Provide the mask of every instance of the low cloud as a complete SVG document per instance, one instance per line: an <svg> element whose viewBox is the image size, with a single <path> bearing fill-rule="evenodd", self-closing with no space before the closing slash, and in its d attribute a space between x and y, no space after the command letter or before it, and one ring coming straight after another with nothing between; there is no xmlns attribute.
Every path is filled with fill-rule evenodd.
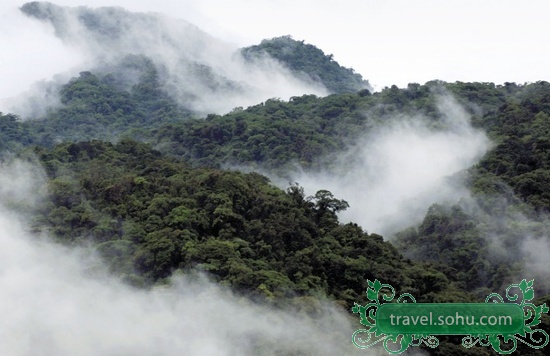
<svg viewBox="0 0 550 356"><path fill-rule="evenodd" d="M511 271L508 277L499 288L504 289L512 283L517 283L523 279L535 279L535 284L536 295L539 296L550 293L550 247L550 216L541 212L530 211L525 206L521 207L521 199L515 196L512 189L501 182L501 187L505 192L500 195L461 200L460 205L468 214L475 217L479 222L478 229L482 237L487 240L490 259Z"/></svg>
<svg viewBox="0 0 550 356"><path fill-rule="evenodd" d="M452 96L444 95L438 98L438 110L443 117L441 122L435 123L426 118L401 116L387 119L382 126L367 132L345 153L338 155L337 164L331 164L331 171L313 172L301 171L292 175L290 181L297 182L304 187L307 195L314 195L317 190L324 189L331 191L336 198L348 201L350 208L340 214L341 220L359 223L368 232L381 234L390 241L395 233L411 226L418 226L424 218L430 206L436 203L451 206L457 204L479 221L478 229L480 236L487 240L491 261L509 267L508 277L504 282L503 288L522 279L535 279L537 293L550 293L550 218L546 215L521 212L521 199L514 196L512 189L500 183L505 191L501 196L474 197L465 185L466 170L474 165L492 148L492 144L484 132L471 126L468 115ZM289 180L273 176L272 180L283 188ZM479 273L490 273L495 273L492 269ZM496 265L492 263L487 267L491 268Z"/></svg>
<svg viewBox="0 0 550 356"><path fill-rule="evenodd" d="M157 13L133 13L118 7L87 8L83 7L61 7L47 3L39 3L22 7L25 11L35 17L27 17L18 12L10 22L11 34L2 36L10 55L4 70L11 73L25 73L25 79L21 84L4 83L0 89L1 109L26 115L22 105L14 105L14 96L27 87L35 80L51 80L56 73L77 76L79 71L93 69L100 70L122 60L126 55L140 55L150 58L156 66L163 89L182 105L199 113L225 113L236 107L246 107L274 97L285 99L306 93L325 95L327 90L320 85L297 78L276 60L266 59L249 62L243 59L237 47L213 37L188 22ZM54 47L40 50L42 43ZM35 103L40 103L34 92ZM41 68L36 74L34 68ZM33 96L26 93L24 97Z"/></svg>
<svg viewBox="0 0 550 356"><path fill-rule="evenodd" d="M436 202L456 202L461 198L469 195L468 191L455 176L477 162L490 147L490 141L482 131L473 128L469 122L469 116L451 96L440 96L438 100L438 108L443 117L441 124L443 128L434 129L429 126L429 120L419 117L401 117L389 120L381 126L366 133L346 152L339 157L335 167L330 170L335 173L323 172L319 173L303 172L294 175L291 179L304 187L308 194L314 194L317 190L324 189L330 190L337 198L347 200L351 207L340 215L342 220L357 222L370 232L380 233L389 238L393 233L421 221L430 205Z"/></svg>
<svg viewBox="0 0 550 356"><path fill-rule="evenodd" d="M521 253L523 256L527 276L522 276L518 280L525 278L530 279L535 279L535 291L542 291L548 295L550 292L550 271L548 267L550 264L550 232L547 230L550 228L550 224L549 220L546 220L545 227L545 231L537 236L531 235L524 236L521 245ZM537 292L536 296L541 296Z"/></svg>
<svg viewBox="0 0 550 356"><path fill-rule="evenodd" d="M14 103L21 94L27 92L32 85L36 82L53 80L53 74L70 71L84 60L82 53L78 53L75 48L65 45L60 39L55 37L53 28L49 25L29 18L22 13L12 1L4 2L0 6L0 46L2 50L2 57L0 61L0 76L2 80L0 84L0 111L8 112L13 107L21 107L18 103ZM35 90L31 89L30 96L36 96Z"/></svg>

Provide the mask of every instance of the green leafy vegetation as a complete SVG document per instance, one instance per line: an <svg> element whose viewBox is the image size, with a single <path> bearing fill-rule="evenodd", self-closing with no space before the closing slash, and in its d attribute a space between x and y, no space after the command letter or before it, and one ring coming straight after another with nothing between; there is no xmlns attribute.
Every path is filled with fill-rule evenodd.
<svg viewBox="0 0 550 356"><path fill-rule="evenodd" d="M5 115L0 112L0 152L15 151L29 144L29 139L27 134L26 129L21 123L20 119L16 115L10 114Z"/></svg>
<svg viewBox="0 0 550 356"><path fill-rule="evenodd" d="M513 84L428 82L424 85L410 83L405 89L393 86L373 94L367 90L331 89L341 93L323 97L308 95L293 97L288 102L274 98L247 108L236 108L230 113L199 118L166 95L159 84L159 71L148 58L128 55L121 63L91 72L83 72L64 86L60 93L62 106L35 120L23 121L13 114L0 114L0 150L36 155L46 169L49 195L34 214L34 231L46 230L65 244L91 244L107 262L112 272L131 284L145 287L163 283L176 271L202 270L240 293L278 305L302 303L305 310L325 295L348 307L362 300L368 279L392 284L400 292L410 292L420 301L450 302L478 300L528 275L520 248L527 238L547 238L550 197L550 83L540 82L524 85ZM472 202L453 205L433 204L420 224L399 232L391 243L353 223L341 224L336 214L349 206L326 190L307 198L299 185L290 185L286 191L276 188L261 174L230 171L222 168L230 166L257 168L282 175L297 164L307 170L330 169L336 158L362 135L406 116L419 116L434 130L445 129L446 123L437 107L437 95L451 93L467 110L475 127L485 130L495 145L480 162L458 176L472 191ZM285 63L294 70L311 74L314 70L291 65L302 51L317 51L307 45L285 38L266 42L253 51L281 51L278 41L297 46ZM462 354L463 348L444 343L433 353ZM499 251L493 251L495 246L487 236L497 236ZM546 294L550 286L536 282ZM543 319L543 328L548 331L548 319Z"/></svg>
<svg viewBox="0 0 550 356"><path fill-rule="evenodd" d="M550 194L548 189L550 182L550 93L550 83L540 82L528 86L515 97L509 99L496 110L480 118L477 124L486 128L498 145L494 148L473 171L475 179L487 181L494 177L512 187L515 193L536 210L546 213L550 212Z"/></svg>
<svg viewBox="0 0 550 356"><path fill-rule="evenodd" d="M122 137L147 138L158 127L164 123L179 121L183 117L187 117L191 114L179 106L159 89L158 72L150 60L139 56L128 56L123 61L106 73L81 72L79 77L71 79L61 90L60 95L62 107L37 120L27 121L22 124L31 132L30 143L48 147L63 141L81 141L96 139L115 141ZM135 78L127 78L131 74Z"/></svg>
<svg viewBox="0 0 550 356"><path fill-rule="evenodd" d="M109 264L112 271L130 283L145 286L161 282L177 270L201 269L216 277L220 283L231 285L237 291L279 304L291 297L326 295L349 307L365 293L367 278L382 278L400 289L412 292L422 300L453 298L468 300L468 295L458 293L441 272L403 259L393 246L375 234L367 234L357 224L340 224L335 213L347 209L347 202L335 198L329 191L320 191L312 197L306 197L301 187L294 185L283 191L272 186L266 178L258 174L191 167L187 164L164 156L143 144L125 140L116 145L98 141L61 144L50 150L36 148L35 153L47 168L49 197L39 210L35 222L35 230L47 229L63 243L76 244L92 242Z"/></svg>
<svg viewBox="0 0 550 356"><path fill-rule="evenodd" d="M288 67L299 77L303 77L321 84L325 87L332 93L337 93L356 92L365 89L372 90L370 84L351 68L345 68L341 66L333 59L333 55L327 55L321 50L313 45L304 43L304 41L296 41L290 36L283 36L262 41L261 44L244 48L241 51L244 57L249 60L253 60L265 56L269 56L277 60Z"/></svg>

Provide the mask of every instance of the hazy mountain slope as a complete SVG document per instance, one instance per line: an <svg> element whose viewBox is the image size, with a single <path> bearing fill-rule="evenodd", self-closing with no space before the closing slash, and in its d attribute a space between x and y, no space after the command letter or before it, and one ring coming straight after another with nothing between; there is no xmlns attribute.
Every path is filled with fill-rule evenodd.
<svg viewBox="0 0 550 356"><path fill-rule="evenodd" d="M480 302L489 292L500 291L501 283L517 283L517 263L505 269L491 264L483 239L476 235L475 221L457 208L450 210L439 207L430 210L418 233L422 238L409 240L405 250L412 254L428 247L429 253L410 257L430 262L415 262L405 259L392 245L377 234L367 234L359 225L339 223L336 213L348 205L326 190L307 198L299 186L292 186L286 191L275 188L262 175L192 167L174 159L165 157L145 145L131 141L123 141L116 145L95 141L63 144L48 150L36 148L32 154L38 157L46 169L48 194L31 213L34 218L33 231L47 231L63 243L92 245L108 264L111 272L137 287L162 283L173 273L197 269L208 272L220 283L231 286L237 293L283 308L294 308L304 313L304 317L316 317L324 294L348 308L355 302L363 302L368 279L379 279L394 286L398 293L411 292L418 302ZM453 350L453 341L443 337L437 351L450 355L463 353ZM521 354L537 354L525 347ZM547 320L543 319L542 329L549 330Z"/></svg>
<svg viewBox="0 0 550 356"><path fill-rule="evenodd" d="M59 95L62 106L58 109L50 112L40 120L30 120L22 123L32 134L32 143L48 147L60 142L99 139L109 141L116 141L123 137L129 137L144 140L152 136L154 131L164 124L179 122L192 116L191 112L183 108L162 90L157 69L151 61L141 56L128 56L113 65L103 74L94 74L90 72L81 72L78 78L73 78L61 88Z"/></svg>
<svg viewBox="0 0 550 356"><path fill-rule="evenodd" d="M302 41L293 40L291 36L284 36L261 41L261 44L244 48L241 51L246 59L253 63L256 60L269 56L276 59L292 70L298 76L304 76L322 84L332 93L356 92L360 90L367 89L372 91L371 85L352 69L343 67L333 60L332 55L327 55L321 50L310 44L306 44Z"/></svg>
<svg viewBox="0 0 550 356"><path fill-rule="evenodd" d="M1 116L5 128L3 147L15 147L27 144L53 145L57 142L96 139L116 140L122 137L132 137L154 141L163 152L185 158L194 164L220 167L224 165L250 166L283 173L297 164L304 168L321 168L340 158L337 153L346 150L361 136L391 122L399 122L404 115L420 115L436 130L444 130L446 125L436 107L437 93L441 90L454 93L458 100L467 104L472 117L473 125L487 131L496 146L480 163L474 171L486 178L492 175L510 185L518 195L538 209L546 211L550 204L547 192L549 164L547 156L548 118L547 96L550 90L548 84L544 82L521 86L496 87L488 84L464 83L429 83L425 85L410 85L407 89L388 88L371 96L368 92L336 95L320 98L313 96L294 97L288 102L273 99L257 105L222 116L211 115L204 119L181 121L190 118L190 113L179 108L177 104L161 90L157 71L152 62L143 57L129 56L110 68L108 74L98 75L86 72L63 87L60 93L64 106L42 120L21 122L12 116ZM127 78L130 71L134 79L131 83ZM347 166L354 166L353 158ZM471 183L475 187L482 183Z"/></svg>
<svg viewBox="0 0 550 356"><path fill-rule="evenodd" d="M364 302L368 278L392 284L398 293L411 292L418 302L478 301L524 278L536 278L537 298L550 292L548 268L550 252L550 84L544 81L530 84L448 83L437 81L400 88L393 86L373 94L359 75L341 67L319 49L287 37L269 40L241 51L212 38L186 22L154 14L134 14L120 8L63 8L52 4L32 2L21 8L29 16L51 23L59 37L91 58L78 75L59 87L59 104L38 120L23 121L13 114L0 114L0 146L3 162L10 162L14 155L39 162L47 175L34 187L31 205L20 199L15 186L29 175L20 170L3 180L2 205L31 217L34 236L46 231L64 245L87 245L104 258L112 273L135 287L162 286L174 272L205 271L223 285L231 286L239 296L245 295L278 307L290 307L312 317L325 296L349 309L354 302ZM383 239L377 230L382 225L358 224L359 219L344 220L351 209L359 210L358 218L384 211L395 226ZM447 342L446 337L432 354L464 354ZM285 189L276 188L264 175L228 170L259 171L282 178ZM351 207L336 190L343 187L356 198ZM324 185L322 190L306 193L303 182ZM6 264L19 256L6 249ZM318 96L326 93L319 84L341 94ZM379 191L374 182L392 182ZM549 331L548 317L541 327ZM520 354L538 354L526 348ZM413 211L414 220L403 210ZM362 200L375 206L367 209Z"/></svg>
<svg viewBox="0 0 550 356"><path fill-rule="evenodd" d="M116 79L117 70L99 76L86 71L62 88L61 95L65 107L48 115L43 121L18 121L13 115L1 115L3 147L14 150L35 142L51 146L57 141L110 137L117 141L129 128L156 142L165 153L185 158L189 163L178 162L135 142L124 141L115 146L101 142L66 143L47 149L34 149L49 174L49 197L38 212L35 230L48 230L63 242L91 241L116 273L134 285L147 285L166 278L175 270L199 267L240 291L282 305L288 303L310 308L313 299L293 299L321 292L346 304L361 300L367 278L379 278L426 301L458 301L473 298L457 290L468 290L480 298L522 278L536 277L539 291L547 291L545 274L548 221L544 216L548 189L546 152L548 83L542 82L510 90L486 84L436 83L404 89L390 88L374 95L364 92L319 98L314 96L295 97L289 102L273 100L225 115L180 121L185 114L155 86L155 70L147 71L149 60L139 57L129 57L121 72L133 69L143 77L135 83ZM444 116L437 107L435 97L444 87L469 104L475 125L486 128L497 145L468 173L460 177L473 190L475 207L435 205L429 209L422 223L400 233L394 243L416 263L407 261L386 241L354 224L340 224L334 213L345 205L327 192L308 200L297 186L285 193L268 184L265 177L190 166L221 166L228 163L249 165L283 172L296 161L304 167L329 167L359 134L404 119L403 113L421 114L434 131L446 131ZM345 162L350 169L363 163L352 159ZM450 354L447 343L442 342L438 350ZM492 242L487 236L499 237Z"/></svg>
<svg viewBox="0 0 550 356"><path fill-rule="evenodd" d="M549 193L550 177L550 83L540 82L528 86L493 112L487 114L477 120L477 124L486 128L495 141L497 146L473 169L475 176L485 175L489 177L497 177L513 188L514 192L537 210L546 213L550 213L550 197ZM499 187L493 186L491 191L498 191ZM485 186L481 190L489 187Z"/></svg>
<svg viewBox="0 0 550 356"><path fill-rule="evenodd" d="M52 145L57 141L110 138L117 141L122 135L157 140L157 147L169 155L181 157L195 166L220 167L226 165L253 167L285 175L298 163L303 169L332 167L343 170L341 160L350 171L363 163L352 156L342 159L342 153L362 134L401 120L404 113L415 115L422 114L436 132L446 130L442 114L435 106L437 93L444 89L468 104L475 125L487 129L496 146L467 174L463 173L456 178L473 192L474 201L456 207L438 206L428 209L429 204L438 202L434 196L419 214L426 214L421 224L398 234L398 244L410 257L444 264L447 278L474 288L497 287L519 274L534 273L545 260L531 256L534 250L544 251L548 242L546 213L549 205L547 193L550 188L545 141L548 136L547 97L550 90L548 84L543 82L524 86L497 86L475 83L429 83L425 85L411 85L406 89L389 88L373 95L366 93L335 95L323 98L312 96L295 97L289 102L273 100L222 116L211 115L206 119L179 121L186 114L177 110L174 103L155 88L154 71L145 71L142 81L133 85L129 91L119 90L112 76L99 77L86 72L63 88L62 93L66 106L42 121L19 122L12 116L3 116L2 121L6 128L4 147L21 147L25 142ZM134 68L149 68L147 59L131 58ZM513 263L515 258L520 264L512 268L500 268ZM500 236L496 241L487 240L489 236ZM434 252L433 256L422 251Z"/></svg>
<svg viewBox="0 0 550 356"><path fill-rule="evenodd" d="M440 263L448 278L471 288L497 288L521 275L545 280L544 266L549 262L544 256L550 246L548 210L550 203L547 193L550 189L550 167L548 159L548 96L550 89L549 83L541 82L523 86L509 84L500 87L477 83L432 83L424 86L410 85L408 89L389 88L373 95L347 94L318 98L307 96L294 98L288 103L274 100L220 117L212 116L204 121L190 121L180 126L170 126L159 131L162 149L203 165L228 165L254 167L288 176L288 180L310 184L290 173L296 166L311 170L311 180L323 180L327 174L314 173L320 169L349 170L363 175L352 181L351 189L362 198L361 189L370 189L364 198L376 201L375 208L379 210L391 203L391 194L379 200L375 200L373 187L364 184L369 172L367 164L351 150L349 155L342 154L357 140L364 146L369 143L358 139L365 134L375 143L378 129L407 118L403 114L422 115L435 132L446 132L445 112L437 110L435 98L441 90L454 93L470 112L474 126L487 130L494 146L472 167L466 166L450 180L450 186L462 186L463 190L453 202L439 201L438 192L430 191L426 207L417 213L427 216L418 220L419 225L399 234L399 245L408 257ZM335 179L319 186L336 189L338 174ZM407 178L403 184L410 185L410 173L401 169L397 172ZM464 152L468 147L466 136L458 148ZM364 214L368 211L353 202L352 207ZM408 170L427 170L426 166L409 166ZM550 286L544 283L538 287L544 291L550 290ZM397 211L393 219L406 220ZM436 159L435 152L427 152L431 160ZM406 145L399 150L416 150ZM430 203L443 203L429 208ZM406 152L398 151L396 158ZM390 163L382 161L381 168Z"/></svg>
<svg viewBox="0 0 550 356"><path fill-rule="evenodd" d="M145 56L153 62L159 73L159 81L162 89L182 106L193 111L202 113L225 112L237 106L251 105L271 97L286 97L306 93L325 94L326 90L321 86L311 81L305 81L295 76L276 61L268 59L251 64L243 59L237 48L212 37L195 26L183 20L176 20L160 14L132 13L121 8L107 7L94 9L85 7L62 7L46 2L31 2L22 6L21 10L29 16L51 23L57 36L63 40L65 44L84 54L88 63L83 63L81 70L97 71L110 66L128 55L138 55Z"/></svg>
<svg viewBox="0 0 550 356"><path fill-rule="evenodd" d="M62 241L70 243L92 241L106 258L114 272L125 276L133 284L150 284L170 276L176 269L187 270L195 267L207 271L242 293L255 295L278 303L293 295L312 295L319 291L351 306L367 288L366 279L384 279L400 290L411 290L421 298L433 298L446 290L455 293L442 274L404 261L391 245L375 234L368 234L355 224L340 224L335 214L347 205L324 190L307 199L300 187L292 186L285 192L272 186L265 177L255 173L246 174L212 169L193 169L186 164L166 157L142 144L126 141L113 145L96 141L64 144L49 150L34 150L46 168L50 193L45 204L39 207L36 228L48 230ZM441 285L423 285L413 280L430 278L439 281Z"/></svg>
<svg viewBox="0 0 550 356"><path fill-rule="evenodd" d="M367 91L334 95L320 98L310 95L293 97L289 102L272 99L243 110L239 109L222 116L211 115L205 120L192 120L180 125L173 125L159 132L160 143L163 150L203 164L214 165L232 164L237 165L250 165L264 169L286 170L296 163L305 168L319 168L331 160L339 159L336 153L354 145L357 139L383 127L418 116L433 130L445 130L449 124L443 119L446 114L437 108L439 97L451 93L462 103L473 117L474 124L483 129L478 120L496 110L513 96L500 87L496 87L492 84L431 82L424 85L411 84L405 89L390 87L372 95Z"/></svg>

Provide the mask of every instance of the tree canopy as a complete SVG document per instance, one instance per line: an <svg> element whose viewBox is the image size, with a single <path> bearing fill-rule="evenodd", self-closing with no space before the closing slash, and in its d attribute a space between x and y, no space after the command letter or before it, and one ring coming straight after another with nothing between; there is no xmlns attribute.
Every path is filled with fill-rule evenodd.
<svg viewBox="0 0 550 356"><path fill-rule="evenodd" d="M549 139L550 135L550 83L540 82L523 85L513 84L428 82L400 88L393 86L372 94L369 90L352 91L321 97L302 95L286 101L274 98L247 108L237 108L224 115L197 116L165 94L158 82L158 69L145 57L129 56L109 70L83 72L61 88L61 107L51 110L45 117L23 120L13 114L0 114L0 150L38 157L47 172L48 197L34 214L34 231L48 231L64 244L91 244L106 261L113 272L132 285L146 287L164 282L176 271L202 270L240 293L278 305L293 303L294 298L327 296L347 307L363 299L367 280L379 279L417 297L417 301L475 301L528 273L520 247L527 238L547 238L550 195ZM495 146L475 165L459 176L471 192L477 208L438 203L429 208L422 222L398 233L392 243L354 223L341 224L337 214L349 207L348 203L324 189L309 197L299 185L290 185L285 191L274 187L264 175L227 170L228 166L255 168L283 174L296 164L309 171L332 166L339 153L345 151L360 135L407 116L419 116L434 130L445 129L444 114L437 109L437 95L452 95L472 117L472 124L488 133ZM499 235L503 250L495 258L488 236Z"/></svg>

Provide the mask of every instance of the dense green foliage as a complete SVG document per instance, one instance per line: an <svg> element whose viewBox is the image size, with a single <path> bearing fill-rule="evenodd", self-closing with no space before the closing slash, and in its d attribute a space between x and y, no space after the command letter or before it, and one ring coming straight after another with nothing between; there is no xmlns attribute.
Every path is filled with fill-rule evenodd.
<svg viewBox="0 0 550 356"><path fill-rule="evenodd" d="M285 101L273 98L246 108L238 107L224 115L209 115L201 119L188 109L196 94L188 87L178 103L163 90L166 69L144 56L132 55L81 73L60 88L60 105L43 116L24 121L14 115L0 113L0 150L3 161L13 153L39 159L46 172L48 193L33 213L34 232L47 231L61 243L89 245L105 259L111 271L131 285L146 287L165 283L174 272L202 271L241 294L280 306L294 305L310 312L325 296L348 308L355 302L363 302L368 280L378 279L395 287L398 293L411 292L419 302L480 301L491 292L504 292L503 288L521 278L539 278L536 282L538 302L550 304L550 283L545 273L529 270L529 254L521 249L527 239L543 244L550 237L550 83L513 84L429 82L423 85L412 83L405 88L392 86L375 93L359 73L341 66L317 47L284 35L240 51L251 62L270 56L288 68L298 77L322 84L333 94L325 97L304 94ZM475 166L454 176L470 189L472 197L451 205L434 202L421 222L396 234L390 242L354 223L340 224L337 214L349 205L325 189L308 198L297 183L284 190L274 187L264 175L226 170L228 166L258 169L282 176L297 165L304 170L333 169L336 158L363 136L407 117L418 117L432 130L445 130L448 124L438 105L440 96L453 96L472 117L472 125L486 132L495 145ZM100 14L82 8L78 21L98 39L116 40L136 17L120 9L111 13L112 17L126 16L125 21L102 23ZM239 84L221 77L209 66L187 59L181 61L205 87L226 94L239 89ZM26 14L51 21L58 33L65 28L56 5L32 2L21 8ZM431 354L466 354L458 338L449 337ZM542 327L549 333L550 318L544 315ZM472 349L469 354L492 354L485 349ZM519 354L542 354L525 347ZM357 164L350 157L348 165Z"/></svg>
<svg viewBox="0 0 550 356"><path fill-rule="evenodd" d="M62 144L51 150L37 149L36 153L47 169L50 197L39 210L35 228L39 230L46 228L60 240L69 243L92 242L109 263L113 272L122 275L129 282L140 285L148 285L168 277L176 270L202 269L241 292L277 302L289 297L322 294L341 301L348 306L361 298L366 288L366 280L378 278L389 282L399 289L412 292L423 300L466 299L470 297L456 292L444 275L432 269L404 260L393 246L375 234L368 234L355 224L339 224L336 213L347 208L347 203L334 197L327 191L320 191L314 196L306 198L300 186L290 186L286 192L273 187L266 178L258 174L196 168L166 157L142 144L131 141L123 141L116 145L93 141Z"/></svg>
<svg viewBox="0 0 550 356"><path fill-rule="evenodd" d="M327 55L321 50L310 44L306 44L302 41L293 40L291 36L284 36L261 41L261 44L244 48L241 51L244 57L251 61L266 55L276 59L288 67L299 77L305 77L321 84L325 87L332 93L337 93L356 92L360 90L367 89L372 90L371 85L352 69L343 67L333 60L333 55Z"/></svg>
<svg viewBox="0 0 550 356"><path fill-rule="evenodd" d="M218 166L225 164L244 164L261 167L265 169L284 171L286 165L297 162L306 167L313 165L320 157L336 150L343 150L350 138L354 137L364 121L357 106L362 104L366 105L360 96L349 94L321 98L311 95L293 98L288 102L272 99L244 110L238 109L224 116L210 115L205 120L190 120L180 124L170 125L160 129L157 137L160 150L194 161L199 165Z"/></svg>
<svg viewBox="0 0 550 356"><path fill-rule="evenodd" d="M497 177L511 187L517 195L539 211L550 213L550 83L542 82L527 86L516 99L508 100L495 111L480 118L477 124L487 129L498 144L474 170L474 178L486 182L493 177ZM486 190L490 187L477 185L477 189ZM493 186L491 190L499 189Z"/></svg>
<svg viewBox="0 0 550 356"><path fill-rule="evenodd" d="M437 108L437 93L451 92L463 103L473 116L473 124L486 130L496 145L467 176L468 183L487 211L493 209L488 202L504 196L523 213L531 217L538 212L547 212L550 205L548 193L550 186L548 155L550 84L543 82L522 86L511 84L496 86L490 83L454 83L430 82L425 85L411 84L403 90L392 86L370 96L364 93L332 95L322 98L309 95L292 98L289 102L273 99L246 109L237 109L224 116L210 115L205 119L185 119L186 114L155 85L156 71L146 59L139 57L129 57L123 66L135 68L140 78L136 83L125 82L124 77L116 77L117 70L97 75L85 72L66 85L61 92L64 106L41 120L22 122L12 115L0 115L0 122L3 126L1 146L12 150L31 143L49 147L60 141L78 141L96 139L115 141L127 136L151 142L162 152L185 159L194 166L221 167L225 165L245 165L283 173L296 162L306 168L330 167L331 155L345 149L360 135L390 120L399 120L402 115L422 115L436 130L444 125Z"/></svg>
<svg viewBox="0 0 550 356"><path fill-rule="evenodd" d="M81 72L79 78L74 78L61 89L60 98L63 106L57 110L50 112L46 117L39 120L23 123L31 133L31 143L49 147L56 143L64 141L80 141L95 139L114 141L122 137L132 137L142 139L151 135L156 128L165 123L180 121L184 117L189 116L189 112L182 109L172 100L160 90L157 71L151 61L143 57L129 56L105 73L94 74L87 72Z"/></svg>
<svg viewBox="0 0 550 356"><path fill-rule="evenodd" d="M25 131L25 127L22 125L20 119L16 115L10 114L5 115L0 112L0 152L10 151L14 151L24 146L29 144L29 139Z"/></svg>
<svg viewBox="0 0 550 356"><path fill-rule="evenodd" d="M35 216L35 230L48 230L63 243L91 243L106 260L112 271L131 284L145 286L164 282L174 271L203 270L241 293L281 305L296 297L307 304L324 294L346 306L362 300L367 279L379 279L416 296L418 301L463 301L483 297L529 275L520 246L526 238L547 238L550 203L550 83L540 82L526 85L481 83L447 83L436 81L401 89L394 86L372 94L366 90L320 97L305 95L286 101L272 99L245 109L237 108L225 115L209 115L203 119L195 118L160 90L158 71L147 58L131 55L118 64L92 72L83 72L64 86L60 93L63 106L36 120L22 121L12 114L0 114L0 149L5 152L24 149L37 155L47 171L50 194ZM257 168L283 174L296 163L305 169L330 168L336 156L363 134L406 116L420 116L434 130L446 129L443 114L438 109L438 94L451 93L471 113L473 125L486 131L495 144L480 162L459 176L472 191L472 201L450 206L435 204L427 212L423 222L398 233L392 244L354 224L340 224L336 214L348 205L325 190L307 198L297 184L284 191L273 187L263 175L222 170L227 165ZM550 292L548 281L536 281L540 291ZM494 245L488 236L499 236L498 254ZM157 149L130 139L148 142Z"/></svg>
<svg viewBox="0 0 550 356"><path fill-rule="evenodd" d="M188 159L200 165L219 166L226 164L244 164L282 172L295 163L307 168L317 168L326 164L330 154L344 150L363 134L392 120L398 120L405 115L422 115L435 127L444 125L440 119L442 115L437 109L437 93L456 92L459 99L468 100L474 90L483 92L488 91L496 94L500 101L487 103L481 100L470 102L470 110L476 113L492 110L505 102L504 89L490 84L473 85L461 83L449 84L441 82L432 82L425 85L411 84L404 90L393 86L373 95L366 91L350 94L332 95L320 98L312 95L291 98L288 102L272 99L246 109L238 108L223 116L210 115L204 120L190 120L160 129L157 143L162 151Z"/></svg>
<svg viewBox="0 0 550 356"><path fill-rule="evenodd" d="M399 293L410 292L421 302L448 302L473 301L475 297L467 292L485 286L477 295L482 297L502 287L503 283L512 283L510 269L492 270L484 240L480 238L476 220L457 207L433 206L418 229L402 232L401 241L408 256L420 263L404 259L396 249L379 235L365 233L357 224L339 224L336 213L347 208L348 204L325 190L306 198L300 186L292 185L285 191L273 187L265 177L258 174L193 167L134 141L125 140L115 145L99 141L60 144L52 149L35 148L33 153L42 161L48 176L48 197L35 214L35 231L47 230L61 242L72 244L91 243L115 273L131 284L142 286L159 283L176 271L203 270L240 293L279 305L290 305L314 312L318 297L328 296L349 308L352 303L364 300L367 279L379 279L393 285ZM444 337L437 352L460 354Z"/></svg>

